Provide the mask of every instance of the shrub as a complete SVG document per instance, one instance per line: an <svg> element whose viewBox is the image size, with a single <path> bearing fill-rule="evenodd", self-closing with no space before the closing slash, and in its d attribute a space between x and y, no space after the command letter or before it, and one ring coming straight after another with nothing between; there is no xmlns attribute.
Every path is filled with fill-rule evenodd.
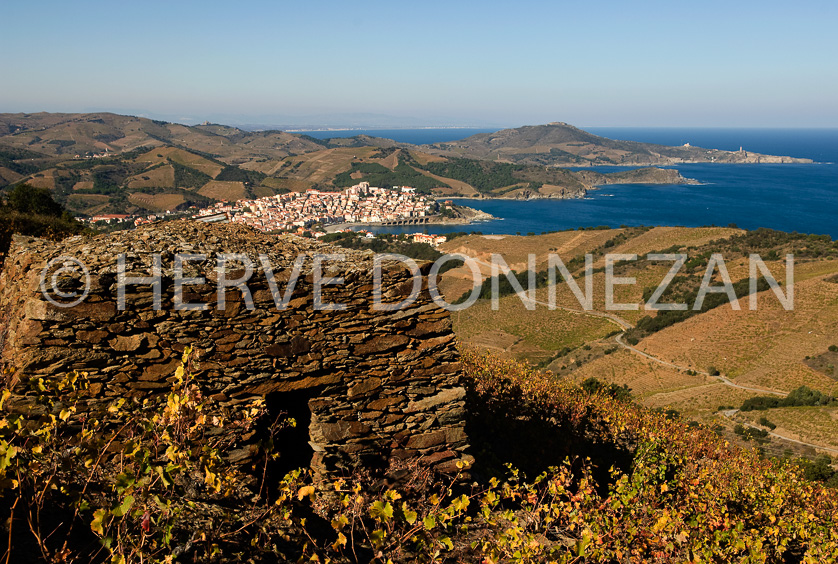
<svg viewBox="0 0 838 564"><path fill-rule="evenodd" d="M759 424L772 430L776 429L776 425L771 422L764 416L763 416L759 418L758 422Z"/></svg>
<svg viewBox="0 0 838 564"><path fill-rule="evenodd" d="M819 455L813 460L809 460L805 458L800 458L797 462L803 470L804 477L809 480L828 483L834 481L837 475L838 477L838 472L831 467L832 459L827 455Z"/></svg>
<svg viewBox="0 0 838 564"><path fill-rule="evenodd" d="M595 378L591 377L582 382L581 386L583 390L591 394L601 393L618 400L630 400L632 396L627 385L619 386L613 383L609 384L604 383ZM581 366L581 362L577 360L577 366Z"/></svg>
<svg viewBox="0 0 838 564"><path fill-rule="evenodd" d="M780 407L819 406L825 406L833 404L836 400L833 397L816 390L811 389L806 386L803 386L791 391L786 397L782 398L778 396L756 396L745 400L740 409L743 411L762 410Z"/></svg>
<svg viewBox="0 0 838 564"><path fill-rule="evenodd" d="M13 234L20 234L50 239L58 240L70 235L85 232L84 226L75 220L64 208L54 201L48 190L36 188L23 184L15 187L8 195L5 201L0 202L0 259L2 259L10 246Z"/></svg>

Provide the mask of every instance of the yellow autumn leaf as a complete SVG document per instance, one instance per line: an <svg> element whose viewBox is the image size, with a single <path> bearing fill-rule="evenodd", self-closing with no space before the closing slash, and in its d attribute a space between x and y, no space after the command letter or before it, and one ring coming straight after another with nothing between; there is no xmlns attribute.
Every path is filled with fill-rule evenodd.
<svg viewBox="0 0 838 564"><path fill-rule="evenodd" d="M338 533L338 537L336 541L332 544L332 548L336 550L340 547L342 547L346 546L347 541L347 537L342 533Z"/></svg>
<svg viewBox="0 0 838 564"><path fill-rule="evenodd" d="M299 489L297 496L298 500L302 500L304 497L309 496L314 494L315 490L314 486L308 485L310 486L305 486Z"/></svg>
<svg viewBox="0 0 838 564"><path fill-rule="evenodd" d="M669 515L666 513L664 513L652 528L652 531L656 533L662 530L665 526L669 519Z"/></svg>

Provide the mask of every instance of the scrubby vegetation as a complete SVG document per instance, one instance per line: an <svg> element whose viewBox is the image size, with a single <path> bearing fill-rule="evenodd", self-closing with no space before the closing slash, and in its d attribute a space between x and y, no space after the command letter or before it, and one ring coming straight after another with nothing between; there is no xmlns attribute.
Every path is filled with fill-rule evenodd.
<svg viewBox="0 0 838 564"><path fill-rule="evenodd" d="M525 180L514 174L525 170L525 166L506 163L498 163L461 158L454 158L444 162L431 162L425 165L425 169L436 175L461 181L467 183L484 194L500 188L523 182Z"/></svg>
<svg viewBox="0 0 838 564"><path fill-rule="evenodd" d="M776 424L773 423L764 416L761 416L758 421L759 425L766 427L772 430L776 429Z"/></svg>
<svg viewBox="0 0 838 564"><path fill-rule="evenodd" d="M39 170L38 166L28 163L21 163L20 160L29 159L34 159L43 158L44 155L30 151L24 149L6 146L0 146L0 167L4 167L22 175L27 175L35 173Z"/></svg>
<svg viewBox="0 0 838 564"><path fill-rule="evenodd" d="M693 277L684 284L679 284L676 276L672 286L673 290L664 293L665 298L660 299L659 303L665 303L686 304L688 309L678 310L658 311L655 316L645 316L638 321L635 327L627 332L627 341L632 344L636 344L640 339L648 335L662 330L670 326L730 302L728 294L716 293L706 294L701 305L700 309L692 309L699 294L700 278ZM751 294L750 288L751 282L748 278L732 283L734 294L740 299ZM761 292L769 289L769 285L764 277L759 277L756 284L756 292ZM644 292L644 300L648 300L652 292Z"/></svg>
<svg viewBox="0 0 838 564"><path fill-rule="evenodd" d="M362 181L366 181L372 186L387 188L391 188L395 186L407 186L415 188L418 193L430 194L433 188L450 187L443 182L431 178L419 172L408 164L400 161L392 170L378 163L371 163L353 162L350 170L337 174L333 181L334 187L345 188L355 185Z"/></svg>
<svg viewBox="0 0 838 564"><path fill-rule="evenodd" d="M786 397L770 396L757 396L745 399L740 408L741 411L765 410L770 408L787 407L812 406L825 406L834 404L836 401L834 397L816 390L812 390L806 386L802 386L789 393Z"/></svg>
<svg viewBox="0 0 838 564"><path fill-rule="evenodd" d="M170 164L174 167L175 187L197 189L203 186L212 179L209 175L192 168L183 165L169 159Z"/></svg>
<svg viewBox="0 0 838 564"><path fill-rule="evenodd" d="M786 232L763 228L759 228L731 237L726 240L715 242L719 252L727 253L729 251L745 254L754 253L760 254L764 260L771 260L784 259L786 253L792 253L796 258L815 258L829 256L838 256L838 243L827 235L807 234L795 232Z"/></svg>
<svg viewBox="0 0 838 564"><path fill-rule="evenodd" d="M736 424L734 427L734 433L749 441L767 442L768 432L762 429L758 429L751 427L747 427L741 424Z"/></svg>
<svg viewBox="0 0 838 564"><path fill-rule="evenodd" d="M11 242L12 235L16 233L56 240L82 232L86 229L70 215L61 205L54 201L48 190L22 184L16 186L6 194L4 199L0 194L0 262L4 258Z"/></svg>
<svg viewBox="0 0 838 564"><path fill-rule="evenodd" d="M630 390L627 385L619 386L613 383L609 384L602 382L596 378L591 377L581 383L581 388L585 391L592 394L602 393L618 400L629 400L632 398Z"/></svg>
<svg viewBox="0 0 838 564"><path fill-rule="evenodd" d="M795 461L803 471L804 478L811 481L821 482L830 487L838 489L838 471L832 467L832 459L827 455L819 455L813 460L801 458Z"/></svg>
<svg viewBox="0 0 838 564"><path fill-rule="evenodd" d="M139 404L117 399L104 414L84 414L79 407L87 386L83 373L30 380L32 402L20 403L4 391L0 429L0 503L6 519L7 561L150 562L666 562L827 562L838 558L838 495L803 477L829 469L828 461L818 461L809 468L791 462L761 460L757 453L731 448L710 429L698 428L597 391L591 393L515 362L467 350L463 357L469 405L470 431L478 464L456 477L435 477L410 464L397 469L398 485L361 474L318 482L301 469L271 479L270 462L283 451L264 434L260 455L251 466L239 468L228 461L230 445L222 440L224 428L258 429L260 420L276 421L260 402L243 404L223 419L207 416L199 384L191 379L188 348L169 394ZM495 462L503 459L527 471L509 467L494 476Z"/></svg>
<svg viewBox="0 0 838 564"><path fill-rule="evenodd" d="M222 170L215 178L215 180L222 181L237 181L257 185L261 183L268 175L257 171L247 170L234 166L227 165Z"/></svg>
<svg viewBox="0 0 838 564"><path fill-rule="evenodd" d="M464 158L451 158L444 162L434 161L420 167L433 174L465 182L483 194L501 195L521 187L537 193L546 184L562 186L574 190L580 190L585 187L572 172L562 169L537 166L486 161Z"/></svg>

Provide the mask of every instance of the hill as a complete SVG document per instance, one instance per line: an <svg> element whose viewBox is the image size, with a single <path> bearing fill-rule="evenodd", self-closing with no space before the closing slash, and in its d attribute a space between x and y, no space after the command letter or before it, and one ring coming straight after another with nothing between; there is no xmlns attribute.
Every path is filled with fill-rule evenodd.
<svg viewBox="0 0 838 564"><path fill-rule="evenodd" d="M529 164L560 166L623 165L634 166L654 166L701 162L734 163L808 163L812 160L780 156L772 156L742 151L732 152L688 146L674 147L630 141L620 141L597 136L565 123L556 122L545 125L528 126L475 135L459 141L429 145L423 148L435 154Z"/></svg>
<svg viewBox="0 0 838 564"><path fill-rule="evenodd" d="M524 272L528 253L536 253L536 271L545 272L548 252L558 253L581 286L585 253L593 254L593 310L585 313L566 283L556 286L556 309L549 309L550 293L543 276L536 292L536 307L530 311L505 283L496 311L487 298L453 316L455 330L462 341L549 369L558 376L580 382L593 378L629 388L637 400L648 407L677 410L690 418L719 428L732 442L759 447L779 457L787 451L814 457L815 452L838 455L838 446L832 432L838 406L785 407L752 416L737 411L746 399L768 394L780 397L804 386L831 396L838 396L838 342L833 339L838 322L834 288L838 270L838 245L827 237L759 230L747 232L732 228L657 228L569 231L526 237L473 235L452 239L440 248L444 252L465 254L476 259L485 280L490 276L490 253L500 253L513 271ZM786 311L775 294L764 286L757 286L757 310L748 310L749 253L758 253L778 280L785 284L785 253L795 255L795 310ZM722 253L743 309L735 312L727 303L710 304L711 294L700 311L691 309L712 253ZM686 253L689 259L661 298L660 303L688 303L688 311L644 311L643 307L673 263L644 260L649 252ZM636 278L636 284L615 287L615 302L637 305L637 310L611 311L605 307L604 253L639 254L639 260L617 264L614 276ZM470 270L458 268L445 272L441 287L449 300L456 300L472 288ZM734 433L736 424L754 424L763 415L778 427L766 438L755 444Z"/></svg>
<svg viewBox="0 0 838 564"><path fill-rule="evenodd" d="M210 203L222 198L270 196L282 188L261 184L266 175L239 165L279 159L324 148L317 140L279 131L248 132L231 127L216 125L189 126L109 113L77 114L0 114L0 186L23 182L51 190L56 200L81 216L112 213L154 212ZM213 181L236 184L208 185Z"/></svg>
<svg viewBox="0 0 838 564"><path fill-rule="evenodd" d="M61 157L91 154L128 152L142 147L172 146L207 154L231 164L238 164L262 158L282 158L289 155L315 150L320 147L315 141L303 136L277 131L248 132L231 127L214 125L190 126L109 113L73 114L37 113L33 114L0 114L0 144L36 152L49 157Z"/></svg>
<svg viewBox="0 0 838 564"><path fill-rule="evenodd" d="M108 213L156 212L205 205L216 201L269 196L286 191L337 190L364 180L381 187L410 185L421 192L442 197L458 196L519 199L540 198L579 198L597 186L615 183L670 184L691 183L675 170L655 168L647 165L683 162L799 162L785 158L682 147L665 147L601 138L565 124L527 127L474 136L454 143L420 147L365 135L324 140L280 131L248 131L217 124L189 126L109 113L77 114L0 114L0 187L24 182L51 190L56 200L83 217ZM605 174L589 170L565 170L555 164L577 165L604 164L640 165L644 168Z"/></svg>
<svg viewBox="0 0 838 564"><path fill-rule="evenodd" d="M532 320L502 308L506 329L546 348L564 346L554 362L572 355L574 368L550 372L466 346L456 349L449 320L461 321L433 304L425 289L418 302L395 314L367 307L373 290L372 254L344 249L349 262L330 265L329 273L347 276L324 294L325 302L350 302L348 310L314 312L312 262L281 311L268 289L271 280L254 281L252 296L194 283L189 300L210 304L225 296L224 308L181 312L174 306L175 251L186 250L211 257L232 251L263 255L287 274L294 259L337 249L291 235L276 237L245 228L173 221L110 236L74 237L57 246L31 238L18 238L2 273L3 361L11 364L0 395L0 507L4 512L9 562L63 561L329 562L830 562L838 556L838 476L827 456L808 462L731 445L720 424L692 422L671 409L651 409L634 403L619 377L642 373L662 387L732 387L719 378L672 365L652 371L647 364L666 366L652 340L678 325L651 327L635 320L646 357L593 330L587 335L571 327L527 327ZM579 272L578 254L590 251L600 265L604 252L685 251L697 254L668 299L689 292L709 248L728 252L735 279L743 273L739 258L759 249L777 270L775 256L785 251L801 254L801 318L834 315L825 285L833 283L838 246L826 237L712 227L595 229L499 239L470 234L447 243L472 254L507 250L509 263L518 265L530 250L560 252L573 272ZM766 431L808 433L810 422L834 432L830 398L797 388L778 408L757 414L725 408L720 418L743 416L730 433L742 444L768 444ZM47 305L34 282L45 256L82 256L95 276L89 303ZM163 271L166 309L155 306L151 287L131 289L128 309L115 306L113 262L127 253L132 277L148 273L162 248L168 251ZM388 298L400 299L410 292L407 271L388 268ZM53 271L53 299L82 288L82 277ZM810 327L778 319L776 308L766 307L769 328L780 328L785 349L790 334ZM663 273L667 267L642 261L617 268L617 276ZM214 259L194 263L189 275L221 277ZM23 202L36 211L55 207L42 188ZM618 297L629 303L645 298L648 278ZM838 346L806 360L820 371ZM718 306L678 322L682 328L724 309ZM589 320L606 322L599 295ZM713 337L724 346L726 333L739 337L731 323ZM623 356L610 372L596 361ZM740 401L748 389L737 388L724 399ZM834 335L834 323L814 323ZM562 330L575 339L553 342ZM771 339L762 329L747 338ZM581 373L596 366L594 379ZM815 351L828 341L811 341Z"/></svg>

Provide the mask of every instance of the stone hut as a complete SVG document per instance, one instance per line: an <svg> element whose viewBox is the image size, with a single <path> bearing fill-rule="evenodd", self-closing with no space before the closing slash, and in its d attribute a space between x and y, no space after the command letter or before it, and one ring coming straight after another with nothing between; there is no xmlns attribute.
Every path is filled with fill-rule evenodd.
<svg viewBox="0 0 838 564"><path fill-rule="evenodd" d="M265 397L272 409L286 411L296 418L303 434L292 444L279 444L280 452L324 474L346 473L357 465L386 464L395 460L416 458L442 472L454 471L457 461L468 459L464 412L464 394L449 313L432 302L427 289L427 264L423 267L421 290L413 303L390 312L374 306L374 254L348 250L289 235L269 235L239 226L176 221L95 237L74 237L59 243L21 237L14 239L0 276L0 345L3 366L11 370L5 383L15 391L20 378L78 370L89 373L90 385L86 409L100 408L120 397L142 397L167 391L185 346L194 347L194 377L214 407L222 410L255 397ZM401 262L382 262L380 303L391 304L407 299L414 287L412 274ZM242 436L234 456L246 461L251 448ZM238 287L229 284L247 276L249 258L252 275ZM84 265L87 273L72 265L73 259Z"/></svg>

